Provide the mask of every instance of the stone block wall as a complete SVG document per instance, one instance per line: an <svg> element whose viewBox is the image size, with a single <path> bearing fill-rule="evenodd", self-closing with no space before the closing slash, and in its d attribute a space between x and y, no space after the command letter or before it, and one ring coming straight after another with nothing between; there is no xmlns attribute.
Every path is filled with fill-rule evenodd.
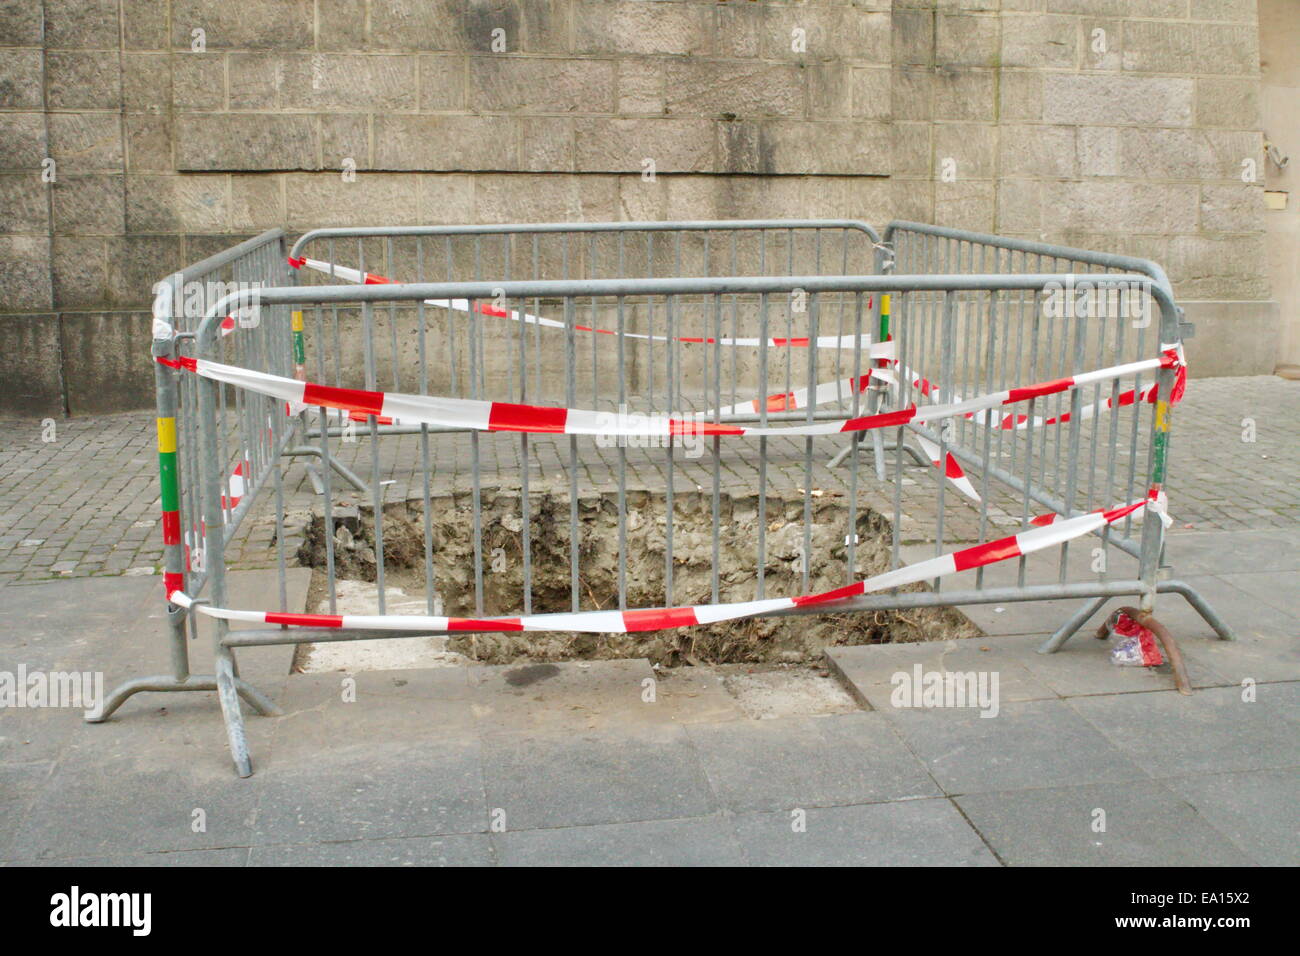
<svg viewBox="0 0 1300 956"><path fill-rule="evenodd" d="M780 217L922 220L1149 256L1166 264L1182 298L1262 303L1269 298L1263 231L1258 34L1254 0L462 0L5 0L0 5L0 391L0 410L37 414L148 406L153 397L143 351L134 377L89 360L141 335L150 284L164 274L267 227L565 220ZM1241 179L1247 160L1260 170L1255 183Z"/></svg>

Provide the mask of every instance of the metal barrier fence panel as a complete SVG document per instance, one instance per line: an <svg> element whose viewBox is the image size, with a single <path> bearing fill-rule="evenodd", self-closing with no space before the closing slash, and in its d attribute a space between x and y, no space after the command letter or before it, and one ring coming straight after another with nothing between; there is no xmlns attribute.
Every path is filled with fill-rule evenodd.
<svg viewBox="0 0 1300 956"><path fill-rule="evenodd" d="M198 325L179 317L154 351L338 388L691 419L716 425L803 426L910 408L923 409L1162 356L1180 342L1179 317L1163 273L1146 262L903 223L892 225L883 242L861 223L615 224L321 231L301 237L287 257L299 286L286 288L284 236L272 232L189 271L195 276L219 270L281 284L204 300L208 316ZM602 436L478 430L312 406L160 366L160 420L179 386L182 410L179 526L204 534L204 564L180 585L192 599L208 583L208 601L225 608L224 546L252 507L273 509L283 613L285 488L297 460L317 458L328 613L338 610L335 536L340 484L359 491L374 518L375 603L387 615L383 509L394 500L429 500L438 461L454 461L473 515L472 568L440 567L425 507L422 541L424 612L482 618L596 610L585 591L578 508L594 483L584 465ZM712 602L735 592L720 579L718 562L729 454L747 455L757 476L758 515L765 515L770 463L801 468L802 554L811 553L816 471L829 461L849 473L841 575L846 585L863 577L856 546L860 506L892 517L888 569L905 567L903 482L932 488L926 540L936 556L1003 538L1045 513L1064 519L1144 498L1164 481L1169 409L1152 398L1171 395L1176 369L1148 367L1049 392L1008 408L845 435L675 436L648 448L606 442L619 536L617 607L628 610L627 535L629 456L653 460L663 477L662 607ZM1230 633L1182 583L1158 580L1164 533L1149 510L1095 529L1101 548L1132 558L1131 568L1083 579L1070 573L1069 539L1057 545L1058 570L1046 577L1021 554L1010 576L978 566L922 591L892 589L839 601L834 612L1086 597L1093 612L1109 597L1137 593L1148 612L1159 589L1185 593L1224 637ZM403 633L391 616L367 629L301 627L232 632L218 619L216 678L148 678L119 688L104 710L104 718L133 692L218 686L239 773L251 773L236 694L264 713L274 706L235 676L233 647L393 636ZM538 600L529 567L535 507L530 466L544 455L567 477L568 589ZM524 577L517 595L485 587L484 494L498 486L516 493ZM684 507L707 512L714 564L705 594L679 593L673 555L684 547L673 521ZM765 600L769 545L760 519L754 544L752 593L734 599ZM380 438L416 440L397 461ZM185 561L185 547L168 544L168 574ZM1087 619L1082 610L1054 637L1055 647ZM772 614L820 613L816 605L770 610ZM445 593L439 581L466 581L460 595Z"/></svg>

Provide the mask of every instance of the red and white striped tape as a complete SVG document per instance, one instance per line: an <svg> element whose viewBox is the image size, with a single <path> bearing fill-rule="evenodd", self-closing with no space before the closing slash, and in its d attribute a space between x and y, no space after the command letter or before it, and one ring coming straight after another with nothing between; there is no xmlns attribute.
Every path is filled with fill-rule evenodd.
<svg viewBox="0 0 1300 956"><path fill-rule="evenodd" d="M571 632L602 634L634 633L724 622L801 607L822 607L833 614L837 603L862 595L957 573L1049 548L1092 532L1147 505L1146 499L1104 512L1094 512L945 554L819 594L717 604L622 611L592 611L478 619L419 615L329 615L236 610L197 604L181 590L172 590L166 597L174 604L213 617L244 623L313 627L422 631Z"/></svg>
<svg viewBox="0 0 1300 956"><path fill-rule="evenodd" d="M893 373L884 367L870 370L862 375L829 382L818 383L812 391L813 399L810 405L815 406L841 400L857 392L865 392L873 378L887 382L894 382ZM761 412L765 405L768 412L778 412L809 408L810 388L804 387L787 392L770 395L763 399L757 399L717 409L718 415L737 415ZM710 418L716 413L712 409L704 414Z"/></svg>
<svg viewBox="0 0 1300 956"><path fill-rule="evenodd" d="M806 337L730 338L667 336L624 331L623 338L655 342L676 342L690 344L715 344L731 347L808 348L812 340ZM564 329L568 327L564 322L514 310L500 309L484 301L457 299L426 299L425 303L450 310L496 317L547 328ZM389 284L395 281L385 277L304 257L289 257L289 263L296 268L309 268L349 282L361 284ZM832 349L861 347L871 349L870 355L874 358L892 357L892 346L886 347L886 343L874 343L871 335L854 336L817 336L815 345L821 349ZM574 331L614 336L620 335L617 330L574 324Z"/></svg>
<svg viewBox="0 0 1300 956"><path fill-rule="evenodd" d="M1069 390L1078 386L1177 365L1177 357L1170 352L1160 357L1101 369L953 403L910 408L842 420L798 424L784 427L746 426L667 417L618 415L590 410L349 389L320 385L195 358L157 359L162 363L296 405L321 406L418 424L479 430L621 437L664 437L678 435L771 436L817 436L939 421Z"/></svg>

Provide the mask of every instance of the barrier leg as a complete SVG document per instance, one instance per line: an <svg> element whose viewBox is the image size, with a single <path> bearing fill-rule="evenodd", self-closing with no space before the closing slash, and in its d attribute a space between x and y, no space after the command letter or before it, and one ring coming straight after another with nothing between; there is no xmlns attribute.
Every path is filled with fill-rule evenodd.
<svg viewBox="0 0 1300 956"><path fill-rule="evenodd" d="M112 691L97 712L87 714L84 719L89 723L104 722L131 697L142 692L160 693L218 691L218 682L215 675L190 675L181 681L170 675L151 675L126 681ZM235 685L239 694L259 716L278 716L280 712L274 702L244 680L236 678Z"/></svg>
<svg viewBox="0 0 1300 956"><path fill-rule="evenodd" d="M1187 583L1182 581L1173 580L1160 583L1159 591L1164 592L1171 592L1181 595L1214 630L1220 640L1233 641L1237 639L1236 635L1205 600L1194 587Z"/></svg>
<svg viewBox="0 0 1300 956"><path fill-rule="evenodd" d="M227 733L231 753L238 775L244 778L251 776L252 768L239 701L239 682L233 671L233 656L229 648L218 647L216 663L216 675L217 689Z"/></svg>
<svg viewBox="0 0 1300 956"><path fill-rule="evenodd" d="M1055 653L1072 636L1105 604L1108 598L1104 597L1099 597L1090 600L1077 611L1045 642L1038 648L1038 652L1044 654Z"/></svg>

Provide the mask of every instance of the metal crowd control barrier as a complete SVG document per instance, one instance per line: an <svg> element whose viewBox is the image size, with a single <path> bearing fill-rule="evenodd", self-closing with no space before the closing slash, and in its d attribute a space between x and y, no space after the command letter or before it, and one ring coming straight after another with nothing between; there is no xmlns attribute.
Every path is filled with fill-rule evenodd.
<svg viewBox="0 0 1300 956"><path fill-rule="evenodd" d="M1164 574L1162 509L1171 402L1179 382L1182 326L1168 281L1157 265L1139 260L907 223L893 223L883 239L868 225L850 221L747 221L735 222L560 224L315 230L286 252L282 233L270 232L174 276L157 296L155 344L172 675L131 680L109 696L101 720L137 691L218 690L237 772L252 773L238 699L266 715L274 705L237 677L236 647L527 629L632 631L705 620L1079 598L1088 601L1042 648L1054 651L1110 598L1136 594L1149 614L1159 592L1183 594L1225 640L1233 635L1192 588ZM849 442L831 462L849 470L843 576L851 592L789 599L767 594L768 541L758 521L751 604L718 604L722 471L731 441L757 448L758 514L766 514L769 462L785 454L802 466L803 546L809 553L814 472L844 439ZM578 514L586 457L602 417L635 435L655 421L666 441L650 451L664 474L662 610L627 608L628 446L617 441L618 608L597 613L584 592ZM423 531L425 617L390 615L385 605L383 439L418 434L408 495L429 503L438 443L467 468L473 521L472 618L441 617L428 508ZM922 563L930 590L901 591L887 574L875 594L855 589L858 507L871 496L891 518L890 574L910 568L902 535L904 469L918 463L933 477L914 482L929 497L934 558ZM289 614L285 594L285 474L304 455L317 458L329 615ZM674 583L674 486L685 442L693 437L707 447L713 555L711 604L681 609ZM529 462L549 442L568 480L568 607L534 610ZM517 460L523 585L514 607L488 607L484 589L483 477ZM335 474L367 498L373 520L377 617L337 617ZM281 596L278 612L229 609L224 548L254 508L273 510ZM184 286L223 269L273 284L206 298L198 325L185 316ZM184 629L199 613L215 617L216 674L189 675ZM1131 572L1080 575L1070 561L1070 541L1086 532L1108 553L1133 558ZM1025 558L1031 537L1059 551L1055 580L1040 580ZM369 440L369 474L364 481L343 464L344 442L358 431ZM870 435L875 471L860 471L857 448ZM230 619L270 626L231 631ZM946 589L941 578L954 571L967 577ZM1031 530L999 539L999 527Z"/></svg>

